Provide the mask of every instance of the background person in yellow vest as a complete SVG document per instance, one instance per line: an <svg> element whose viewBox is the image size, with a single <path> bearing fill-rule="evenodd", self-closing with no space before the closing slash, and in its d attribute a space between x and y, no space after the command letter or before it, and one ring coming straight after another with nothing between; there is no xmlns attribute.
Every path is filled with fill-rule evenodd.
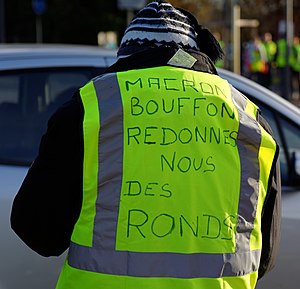
<svg viewBox="0 0 300 289"><path fill-rule="evenodd" d="M268 70L266 76L266 87L269 87L267 88L272 89L273 81L273 77L274 73L273 68L275 67L275 63L274 63L277 50L277 46L275 42L273 41L272 34L268 32L264 34L264 36L263 43L265 47L267 55L267 60Z"/></svg>
<svg viewBox="0 0 300 289"><path fill-rule="evenodd" d="M293 95L293 98L299 98L300 88L300 44L299 37L295 36L293 39L293 45L292 45L290 54L289 58L289 62L291 69L291 91Z"/></svg>
<svg viewBox="0 0 300 289"><path fill-rule="evenodd" d="M281 34L277 42L277 52L275 58L276 67L279 79L279 94L283 97L289 100L290 96L291 95L287 95L287 86L290 86L290 83L287 84L287 80L290 80L290 72L289 63L287 60L287 43L286 39L285 34Z"/></svg>
<svg viewBox="0 0 300 289"><path fill-rule="evenodd" d="M218 43L207 29L199 25L196 19L188 12L174 7L165 1L151 3L138 12L125 32L118 53L119 59L104 74L92 80L77 92L73 98L55 113L49 121L47 132L42 139L38 156L29 171L14 201L11 218L12 228L28 246L43 256L56 256L68 249L68 255L57 285L57 289L95 289L99 288L122 289L150 288L205 289L254 289L257 280L274 267L279 242L281 193L278 160L278 148L266 123L253 103L217 75L214 63L223 55Z"/></svg>
<svg viewBox="0 0 300 289"><path fill-rule="evenodd" d="M261 39L258 35L254 35L252 41L249 46L250 69L251 77L253 80L262 85L266 87L268 87L268 75L269 71L268 60L267 51Z"/></svg>

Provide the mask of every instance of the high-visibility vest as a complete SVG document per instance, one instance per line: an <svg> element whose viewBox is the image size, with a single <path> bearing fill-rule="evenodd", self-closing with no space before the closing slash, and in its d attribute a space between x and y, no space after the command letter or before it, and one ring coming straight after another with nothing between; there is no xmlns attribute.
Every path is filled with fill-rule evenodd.
<svg viewBox="0 0 300 289"><path fill-rule="evenodd" d="M277 52L276 63L277 67L282 68L284 68L287 64L286 58L287 48L287 43L285 39L280 39L277 44Z"/></svg>
<svg viewBox="0 0 300 289"><path fill-rule="evenodd" d="M94 79L80 90L84 111L83 129L84 143L83 186L83 201L80 216L74 228L68 255L57 285L57 289L85 289L89 288L130 289L181 289L202 288L217 289L224 288L253 289L256 283L262 247L261 216L267 190L269 177L277 146L274 140L256 121L257 107L218 76L169 66L158 67L107 74Z"/></svg>
<svg viewBox="0 0 300 289"><path fill-rule="evenodd" d="M271 40L272 41L265 42L264 44L266 49L268 62L273 62L277 51L277 46L275 42Z"/></svg>
<svg viewBox="0 0 300 289"><path fill-rule="evenodd" d="M294 71L300 72L300 44L296 44L298 45L293 45L291 49L289 59L289 63L291 67Z"/></svg>
<svg viewBox="0 0 300 289"><path fill-rule="evenodd" d="M268 63L267 53L266 49L262 42L261 42L254 45L253 46L250 53L251 53L250 58L250 68L251 72L256 73L264 73L264 74L268 72L268 68L267 61Z"/></svg>

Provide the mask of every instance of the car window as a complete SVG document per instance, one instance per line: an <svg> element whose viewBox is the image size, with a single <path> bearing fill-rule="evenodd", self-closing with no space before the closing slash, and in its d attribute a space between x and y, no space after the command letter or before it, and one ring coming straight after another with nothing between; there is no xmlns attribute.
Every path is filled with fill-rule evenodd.
<svg viewBox="0 0 300 289"><path fill-rule="evenodd" d="M259 101L251 99L259 106L261 111L262 115L267 121L271 127L275 138L280 148L279 158L280 162L281 180L283 186L293 186L293 183L291 171L291 164L294 151L300 151L300 131L299 127L294 124L289 120L279 113L274 111L268 106ZM247 97L252 98L248 94Z"/></svg>
<svg viewBox="0 0 300 289"><path fill-rule="evenodd" d="M280 160L281 180L283 185L288 185L289 181L289 162L287 156L285 152L285 147L281 137L279 127L283 127L278 125L280 124L279 123L278 114L276 115L272 112L270 108L266 106L259 102L259 106L261 110L262 114L262 115L267 121L271 127L273 134L273 135L277 142L280 148L279 158Z"/></svg>
<svg viewBox="0 0 300 289"><path fill-rule="evenodd" d="M19 86L19 77L15 75L8 76L4 75L1 77L0 78L0 92L1 90L0 97L0 104L5 102L14 103L16 104L18 101L18 90L15 88Z"/></svg>
<svg viewBox="0 0 300 289"><path fill-rule="evenodd" d="M8 163L26 165L30 164L36 156L41 136L45 132L47 121L56 109L70 98L77 89L82 86L98 73L92 69L86 68L72 68L72 70L53 69L41 70L25 70L5 72L0 72L0 163Z"/></svg>
<svg viewBox="0 0 300 289"><path fill-rule="evenodd" d="M280 118L280 121L282 125L282 129L286 142L287 145L289 149L290 153L297 151L300 151L300 132L299 128L287 120L283 118Z"/></svg>
<svg viewBox="0 0 300 289"><path fill-rule="evenodd" d="M287 154L290 164L291 167L295 166L293 158L294 158L294 153L298 153L299 155L300 149L300 132L299 127L283 117L279 117L279 120L282 131L283 136L284 136ZM294 170L297 167L294 167L293 170L289 172L290 180L292 177L291 181L295 183L295 185L299 185L299 178L300 177L296 177ZM292 179L295 178L295 176L296 180Z"/></svg>

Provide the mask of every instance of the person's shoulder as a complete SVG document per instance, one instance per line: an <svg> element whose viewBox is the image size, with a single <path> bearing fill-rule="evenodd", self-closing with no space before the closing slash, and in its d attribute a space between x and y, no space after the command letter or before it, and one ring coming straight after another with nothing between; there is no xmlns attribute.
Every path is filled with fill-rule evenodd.
<svg viewBox="0 0 300 289"><path fill-rule="evenodd" d="M73 96L72 98L59 107L57 109L52 115L49 120L49 124L58 122L61 123L61 122L70 123L74 122L76 120L80 120L83 116L83 107L80 96L79 91L79 89Z"/></svg>
<svg viewBox="0 0 300 289"><path fill-rule="evenodd" d="M257 119L259 123L267 132L273 136L273 132L271 128L271 127L267 121L262 115L260 109L257 117Z"/></svg>

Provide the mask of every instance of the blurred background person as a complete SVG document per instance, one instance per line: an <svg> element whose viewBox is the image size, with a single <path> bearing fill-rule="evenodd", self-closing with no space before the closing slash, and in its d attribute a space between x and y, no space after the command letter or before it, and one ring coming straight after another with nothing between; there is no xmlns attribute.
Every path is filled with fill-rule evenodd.
<svg viewBox="0 0 300 289"><path fill-rule="evenodd" d="M289 60L289 64L291 68L291 88L292 98L295 99L299 99L300 87L300 41L298 36L293 37L293 44L290 51Z"/></svg>
<svg viewBox="0 0 300 289"><path fill-rule="evenodd" d="M277 50L275 58L276 68L277 68L277 72L279 79L279 89L278 93L283 97L287 99L289 99L289 95L287 95L286 84L286 82L288 78L286 74L289 73L287 57L287 44L286 37L284 33L281 33L277 42Z"/></svg>
<svg viewBox="0 0 300 289"><path fill-rule="evenodd" d="M267 82L268 76L268 60L266 48L261 39L258 35L254 35L252 40L249 44L247 48L246 57L246 59L248 59L249 70L251 79L262 85L266 87L268 86L268 80Z"/></svg>
<svg viewBox="0 0 300 289"><path fill-rule="evenodd" d="M267 64L268 68L266 74L266 87L269 87L267 88L272 89L273 83L274 70L275 64L274 62L277 49L277 45L276 44L273 40L272 34L269 32L267 32L264 34L263 43L264 44L267 56Z"/></svg>

